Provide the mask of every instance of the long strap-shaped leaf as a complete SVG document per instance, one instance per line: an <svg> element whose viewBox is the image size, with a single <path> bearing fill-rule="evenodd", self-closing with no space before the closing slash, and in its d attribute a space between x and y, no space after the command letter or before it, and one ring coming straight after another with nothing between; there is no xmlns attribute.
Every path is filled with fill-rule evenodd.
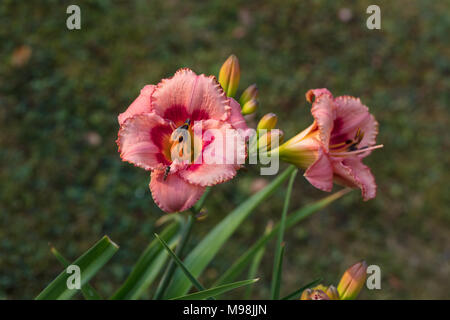
<svg viewBox="0 0 450 320"><path fill-rule="evenodd" d="M206 237L196 246L186 258L184 262L185 265L195 277L198 277L212 260L219 250L229 238L256 207L276 190L289 176L296 167L290 166L265 188L248 199L234 210L208 233ZM175 273L170 286L166 289L165 299L181 296L186 294L191 286L191 282L184 275L182 270L178 269Z"/></svg>
<svg viewBox="0 0 450 320"><path fill-rule="evenodd" d="M80 268L80 281L82 287L85 284L105 265L118 249L118 246L114 243L106 236L105 236L79 258L72 263ZM73 289L69 289L67 285L67 280L71 275L64 270L60 275L47 286L36 298L36 300L44 300L69 299L79 290Z"/></svg>
<svg viewBox="0 0 450 320"><path fill-rule="evenodd" d="M86 285L81 286L81 291L86 300L102 300L102 298L92 286L88 283L84 284ZM71 264L70 261L65 258L55 247L51 247L51 251L60 263L66 268Z"/></svg>
<svg viewBox="0 0 450 320"><path fill-rule="evenodd" d="M161 247L158 240L154 239L148 246L142 254L134 266L130 274L124 283L119 289L111 298L114 300L134 300L139 298L144 291L148 288L158 275L168 257L168 255ZM167 226L161 233L161 237L167 241L172 246L179 240L180 222L176 221Z"/></svg>
<svg viewBox="0 0 450 320"><path fill-rule="evenodd" d="M279 234L274 258L274 262L272 278L271 291L271 296L272 300L277 300L279 297L280 288L281 284L282 270L282 264L284 245L282 249L283 240L286 223L286 218L288 209L293 186L294 181L298 171L298 168L291 174L285 198L281 219L280 223Z"/></svg>
<svg viewBox="0 0 450 320"><path fill-rule="evenodd" d="M280 226L279 222L272 230L270 233L264 235L260 239L235 261L231 267L226 270L226 272L213 284L216 286L232 281L241 273L250 262L259 249L265 246L270 240L273 237L278 233ZM331 203L351 191L352 190L347 188L339 191L316 202L301 208L288 215L286 222L286 228L289 228L318 211L324 208Z"/></svg>
<svg viewBox="0 0 450 320"><path fill-rule="evenodd" d="M253 279L245 280L219 286L214 288L208 289L183 296L171 299L172 300L201 300L211 298L240 287L247 286L256 282L260 279L258 278Z"/></svg>
<svg viewBox="0 0 450 320"><path fill-rule="evenodd" d="M251 278L255 278L257 272L265 252L265 248L263 245L257 252L254 256L251 263L248 273L248 278L253 279ZM253 286L248 286L245 291L244 296L244 300L246 300L250 299L252 292ZM272 230L273 224L271 221L267 226L264 234L268 234Z"/></svg>
<svg viewBox="0 0 450 320"><path fill-rule="evenodd" d="M205 289L200 283L191 273L188 269L166 243L163 239L161 239L155 232L155 237L159 240L161 244L182 271L192 284L193 285L200 291L204 291Z"/></svg>
<svg viewBox="0 0 450 320"><path fill-rule="evenodd" d="M165 290L169 284L175 271L177 265L172 258L169 262L167 267L161 278L160 282L157 287L155 294L153 298L155 300L160 300L163 295ZM187 219L187 221L183 227L183 229L181 232L180 240L176 248L175 255L179 256L183 255L183 252L188 242L193 225L194 217L190 214Z"/></svg>

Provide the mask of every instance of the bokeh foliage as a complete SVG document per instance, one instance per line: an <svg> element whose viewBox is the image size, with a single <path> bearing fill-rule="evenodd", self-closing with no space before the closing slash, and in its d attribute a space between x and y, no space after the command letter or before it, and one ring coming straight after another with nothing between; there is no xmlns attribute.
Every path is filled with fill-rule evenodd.
<svg viewBox="0 0 450 320"><path fill-rule="evenodd" d="M382 291L363 291L362 298L448 298L450 266L449 197L449 107L450 71L448 33L450 29L449 3L445 1L341 1L235 0L183 1L179 0L129 1L24 1L1 0L0 5L0 122L2 130L0 137L0 298L31 299L62 270L48 248L49 241L70 259L75 259L105 233L121 246L121 250L91 283L106 296L114 291L125 278L140 253L153 238L154 222L163 214L152 201L148 187L149 173L120 161L115 143L118 127L116 116L128 106L143 86L173 74L179 67L189 67L198 73L217 74L222 63L231 52L239 57L242 71L241 90L255 81L259 87L261 104L258 117L270 111L278 114L280 127L288 138L311 123L311 115L303 94L310 88L327 87L336 95L355 95L368 105L380 123L379 142L386 146L366 159L378 181L378 197L364 204L356 191L287 233L283 295L320 276L328 283L334 283L348 266L363 258L370 264L380 265L382 272ZM281 190L255 212L217 257L201 281L211 284L241 252L263 233L267 220L279 221L284 196ZM215 187L207 202L208 218L196 223L192 242L196 242L228 212L271 177L258 178L258 169L250 168L231 182ZM299 174L294 187L291 209L324 196L323 192L314 189ZM253 290L255 298L268 297L273 251L270 246L261 264L261 279ZM66 6L77 3L82 9L82 30L69 32L66 27ZM365 25L367 6L375 3L381 6L382 30L368 30ZM254 125L257 118L248 120Z"/></svg>

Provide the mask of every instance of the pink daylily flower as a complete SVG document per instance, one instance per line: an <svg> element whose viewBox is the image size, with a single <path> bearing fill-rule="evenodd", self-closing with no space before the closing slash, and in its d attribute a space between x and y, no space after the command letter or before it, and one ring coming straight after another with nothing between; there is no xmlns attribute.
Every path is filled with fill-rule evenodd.
<svg viewBox="0 0 450 320"><path fill-rule="evenodd" d="M164 212L182 212L193 206L203 193L206 187L225 182L233 178L245 159L245 139L240 130L247 131L248 127L241 113L241 106L232 98L227 97L214 76L198 75L186 68L177 71L172 78L164 79L157 85L147 85L142 89L140 94L124 113L117 116L120 126L117 142L122 160L126 161L151 172L150 191L155 202ZM237 155L234 162L220 161L230 152ZM205 161L206 157L212 157L219 158L219 161ZM201 145L197 152L192 146L196 141ZM192 143L186 144L180 135L189 139ZM216 152L226 145L225 153ZM233 139L235 144L228 144L228 139ZM186 129L181 135L179 128ZM173 159L174 154L181 157ZM230 145L235 146L228 150Z"/></svg>
<svg viewBox="0 0 450 320"><path fill-rule="evenodd" d="M280 159L294 164L306 170L304 176L315 187L328 192L332 190L333 182L354 188L360 188L364 201L376 197L376 185L375 180L369 168L362 163L362 159L369 155L372 150L382 147L382 145L375 145L376 136L378 132L378 123L365 105L361 103L360 99L349 96L342 96L334 98L327 89L314 89L308 91L306 95L307 100L312 103L311 112L315 120L312 125L279 147Z"/></svg>

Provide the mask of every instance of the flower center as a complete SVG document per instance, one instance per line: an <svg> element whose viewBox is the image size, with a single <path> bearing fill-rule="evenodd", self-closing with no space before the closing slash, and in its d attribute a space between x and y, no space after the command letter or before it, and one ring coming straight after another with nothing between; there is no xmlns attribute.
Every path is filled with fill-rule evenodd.
<svg viewBox="0 0 450 320"><path fill-rule="evenodd" d="M371 150L378 149L383 147L383 145L365 146L361 147L359 146L364 137L364 133L359 127L353 139L345 140L347 141L335 144L329 146L331 156L339 156L343 157L348 156L360 154Z"/></svg>
<svg viewBox="0 0 450 320"><path fill-rule="evenodd" d="M181 162L185 162L192 161L192 153L193 155L192 148L190 126L190 119L187 119L183 125L174 130L169 140L171 144L170 150L170 154L172 162L176 160Z"/></svg>

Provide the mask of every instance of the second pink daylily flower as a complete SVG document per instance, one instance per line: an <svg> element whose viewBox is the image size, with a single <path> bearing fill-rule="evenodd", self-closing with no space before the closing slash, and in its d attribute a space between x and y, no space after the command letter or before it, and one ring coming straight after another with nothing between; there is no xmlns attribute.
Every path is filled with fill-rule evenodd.
<svg viewBox="0 0 450 320"><path fill-rule="evenodd" d="M376 185L375 180L369 168L362 163L362 159L369 155L372 150L382 147L382 145L375 145L376 136L378 132L378 123L365 105L361 103L360 99L349 96L341 96L336 98L326 89L314 89L307 92L306 97L312 104L311 112L315 120L313 124L283 144L274 152L278 152L281 160L292 163L306 170L304 176L316 188L326 191L331 191L334 182L354 188L360 188L365 201L375 197L376 193Z"/></svg>
<svg viewBox="0 0 450 320"><path fill-rule="evenodd" d="M157 86L148 85L143 88L138 98L118 118L120 126L117 142L122 159L151 172L150 189L155 202L165 212L178 212L186 210L193 206L203 193L205 188L232 179L243 162L245 155L245 139L237 129L249 130L241 113L240 105L232 98L227 97L215 77L196 74L188 69L179 69L172 78L162 80ZM219 156L216 151L223 146L228 146L226 151L238 155L235 164L224 161L198 161L208 155ZM195 151L186 141L187 137L193 143L200 143L200 150ZM229 139L234 139L234 144L229 144ZM179 155L179 159L173 159L174 154ZM235 146L230 150L229 145Z"/></svg>

